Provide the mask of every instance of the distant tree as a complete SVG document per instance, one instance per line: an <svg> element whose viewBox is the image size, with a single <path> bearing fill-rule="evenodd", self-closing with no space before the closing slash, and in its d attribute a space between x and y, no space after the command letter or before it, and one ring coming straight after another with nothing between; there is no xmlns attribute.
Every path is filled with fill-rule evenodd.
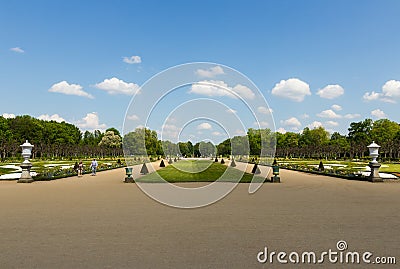
<svg viewBox="0 0 400 269"><path fill-rule="evenodd" d="M359 156L364 157L364 155L367 150L366 146L372 142L371 133L371 132L373 125L373 121L370 119L365 119L365 120L358 122L353 122L351 123L349 128L348 129L349 133L348 134L348 138L350 142L352 153L351 151L351 155L355 155L356 154Z"/></svg>
<svg viewBox="0 0 400 269"><path fill-rule="evenodd" d="M106 131L106 132L99 143L99 146L101 146L109 148L117 148L121 147L122 141L121 137L117 134L110 130L111 131Z"/></svg>
<svg viewBox="0 0 400 269"><path fill-rule="evenodd" d="M381 151L380 149L381 156L393 158L395 150L395 140L396 136L400 130L400 126L398 123L391 121L387 119L381 119L374 122L371 131L371 138L377 143L381 146Z"/></svg>

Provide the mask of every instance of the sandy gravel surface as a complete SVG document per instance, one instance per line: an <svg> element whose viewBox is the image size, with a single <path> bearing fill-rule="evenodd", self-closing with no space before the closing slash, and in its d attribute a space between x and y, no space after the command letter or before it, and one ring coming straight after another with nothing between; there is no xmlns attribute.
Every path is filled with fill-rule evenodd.
<svg viewBox="0 0 400 269"><path fill-rule="evenodd" d="M269 263L259 264L255 255L266 247L274 251L310 251L321 252L330 249L336 250L336 241L345 240L352 251L370 251L379 256L397 256L397 266L386 265L379 268L398 268L400 260L400 184L392 183L373 184L281 170L282 184L264 184L254 195L247 194L248 184L240 184L230 195L213 205L198 209L186 210L167 207L156 202L141 192L136 185L123 183L125 172L123 168L99 173L94 177L87 175L48 182L37 182L30 184L17 184L13 181L0 183L0 268L198 268L377 268L377 265L331 265L326 262L319 266ZM197 183L189 183L185 186L195 187ZM134 167L136 174L140 168Z"/></svg>

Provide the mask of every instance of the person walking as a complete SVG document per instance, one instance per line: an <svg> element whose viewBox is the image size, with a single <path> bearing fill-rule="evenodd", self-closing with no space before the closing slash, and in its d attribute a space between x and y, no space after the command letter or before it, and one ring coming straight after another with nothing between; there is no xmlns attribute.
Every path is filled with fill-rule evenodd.
<svg viewBox="0 0 400 269"><path fill-rule="evenodd" d="M91 164L92 176L95 176L96 174L96 172L98 164L96 160L97 159L93 159L92 163Z"/></svg>
<svg viewBox="0 0 400 269"><path fill-rule="evenodd" d="M79 177L83 175L83 163L81 160L78 165L78 177Z"/></svg>
<svg viewBox="0 0 400 269"><path fill-rule="evenodd" d="M75 162L74 167L73 165L73 170L78 173L76 174L79 175L79 167L78 162Z"/></svg>

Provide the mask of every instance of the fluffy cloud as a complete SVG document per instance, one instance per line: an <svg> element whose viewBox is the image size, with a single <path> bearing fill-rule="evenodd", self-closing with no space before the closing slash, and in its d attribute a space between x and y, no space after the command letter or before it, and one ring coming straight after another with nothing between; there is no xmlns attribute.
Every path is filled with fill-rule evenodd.
<svg viewBox="0 0 400 269"><path fill-rule="evenodd" d="M326 126L331 127L335 127L339 125L339 123L335 121L326 121L325 124Z"/></svg>
<svg viewBox="0 0 400 269"><path fill-rule="evenodd" d="M295 117L291 117L291 118L285 120L281 120L281 124L284 126L286 126L292 128L294 130L298 130L299 127L301 127L301 124L299 120Z"/></svg>
<svg viewBox="0 0 400 269"><path fill-rule="evenodd" d="M93 99L94 97L90 94L82 90L84 88L83 87L77 84L70 84L66 81L62 81L60 82L55 84L48 90L49 92L60 93L68 95L74 95L88 98Z"/></svg>
<svg viewBox="0 0 400 269"><path fill-rule="evenodd" d="M47 121L66 122L66 120L57 114L50 115L46 114L42 114L44 115L41 115L37 118L39 119Z"/></svg>
<svg viewBox="0 0 400 269"><path fill-rule="evenodd" d="M254 121L254 126L258 127L267 128L269 125L270 124L266 121L256 121L255 123Z"/></svg>
<svg viewBox="0 0 400 269"><path fill-rule="evenodd" d="M386 118L387 116L383 111L379 109L374 109L376 110L371 111L371 115L376 118L379 119Z"/></svg>
<svg viewBox="0 0 400 269"><path fill-rule="evenodd" d="M141 57L139 56L132 56L128 57L123 57L123 62L130 64L136 64L141 63Z"/></svg>
<svg viewBox="0 0 400 269"><path fill-rule="evenodd" d="M140 92L139 91L140 87L137 84L133 83L128 83L115 77L114 77L110 79L106 79L102 82L95 84L95 87L99 89L103 90L109 93L110 94L118 94L133 95Z"/></svg>
<svg viewBox="0 0 400 269"><path fill-rule="evenodd" d="M18 53L24 53L25 51L19 47L14 47L9 49L12 51Z"/></svg>
<svg viewBox="0 0 400 269"><path fill-rule="evenodd" d="M83 119L77 122L77 126L82 129L87 130L102 130L106 129L106 124L100 124L99 118L97 113L95 112L91 112L93 113L88 113Z"/></svg>
<svg viewBox="0 0 400 269"><path fill-rule="evenodd" d="M291 78L287 80L282 80L278 83L275 86L272 90L273 95L289 99L293 101L300 102L302 102L307 95L311 95L310 88L308 84L296 78Z"/></svg>
<svg viewBox="0 0 400 269"><path fill-rule="evenodd" d="M202 123L197 126L197 129L200 130L208 130L212 129L211 123L210 125L209 123L205 122L206 123Z"/></svg>
<svg viewBox="0 0 400 269"><path fill-rule="evenodd" d="M181 130L180 128L173 124L167 123L165 123L162 127L161 139L162 138L164 138L177 139Z"/></svg>
<svg viewBox="0 0 400 269"><path fill-rule="evenodd" d="M257 109L258 112L262 114L270 114L274 111L270 108L267 108L263 106L259 106Z"/></svg>
<svg viewBox="0 0 400 269"><path fill-rule="evenodd" d="M325 118L330 118L332 119L337 118L341 118L342 116L337 114L337 113L330 109L329 110L325 110L317 114L318 117Z"/></svg>
<svg viewBox="0 0 400 269"><path fill-rule="evenodd" d="M382 90L384 96L387 97L392 97L396 98L400 97L400 81L393 80L389 80L383 85Z"/></svg>
<svg viewBox="0 0 400 269"><path fill-rule="evenodd" d="M367 92L363 95L363 99L367 101L377 100L379 99L381 95L380 93L377 93L373 91L371 93Z"/></svg>
<svg viewBox="0 0 400 269"><path fill-rule="evenodd" d="M198 76L206 78L213 78L218 75L224 74L224 72L223 68L219 66L215 66L208 69L199 69L195 72Z"/></svg>
<svg viewBox="0 0 400 269"><path fill-rule="evenodd" d="M305 119L309 118L310 116L308 114L304 113L305 114L300 115L300 118Z"/></svg>
<svg viewBox="0 0 400 269"><path fill-rule="evenodd" d="M222 136L223 134L217 131L215 131L211 133L213 134L211 135L218 136Z"/></svg>
<svg viewBox="0 0 400 269"><path fill-rule="evenodd" d="M241 129L236 129L234 132L234 134L241 136L246 135L246 131L245 131Z"/></svg>
<svg viewBox="0 0 400 269"><path fill-rule="evenodd" d="M329 99L333 99L338 97L344 94L344 89L339 85L328 85L322 89L318 90L317 95L318 95L322 98Z"/></svg>
<svg viewBox="0 0 400 269"><path fill-rule="evenodd" d="M357 114L347 114L343 117L347 119L352 119L361 117L361 115L356 113Z"/></svg>
<svg viewBox="0 0 400 269"><path fill-rule="evenodd" d="M14 114L4 113L3 112L2 117L7 119L10 118L14 118L17 116Z"/></svg>
<svg viewBox="0 0 400 269"><path fill-rule="evenodd" d="M135 114L127 116L127 119L130 120L134 121L139 120L139 117L136 115Z"/></svg>
<svg viewBox="0 0 400 269"><path fill-rule="evenodd" d="M315 121L310 124L306 126L309 127L307 128L314 129L319 127L323 127L323 124L322 123L318 121Z"/></svg>
<svg viewBox="0 0 400 269"><path fill-rule="evenodd" d="M233 87L228 86L228 84L223 81L213 80L206 80L202 81L197 82L199 83L194 83L191 87L189 93L193 93L198 94L209 96L227 96L233 98L237 98L235 94L231 93L233 92L237 94L241 97L247 99L254 99L255 95L249 88L243 85L239 84Z"/></svg>
<svg viewBox="0 0 400 269"><path fill-rule="evenodd" d="M332 109L336 111L341 111L342 109L343 108L339 105L335 104L331 106Z"/></svg>
<svg viewBox="0 0 400 269"><path fill-rule="evenodd" d="M366 101L371 101L378 100L389 103L396 103L395 99L400 98L400 81L392 80L388 80L382 87L382 91L381 93L373 91L371 92L367 92L363 95L363 99Z"/></svg>
<svg viewBox="0 0 400 269"><path fill-rule="evenodd" d="M281 127L282 128L279 128L275 131L280 133L282 134L284 134L288 131L287 130Z"/></svg>

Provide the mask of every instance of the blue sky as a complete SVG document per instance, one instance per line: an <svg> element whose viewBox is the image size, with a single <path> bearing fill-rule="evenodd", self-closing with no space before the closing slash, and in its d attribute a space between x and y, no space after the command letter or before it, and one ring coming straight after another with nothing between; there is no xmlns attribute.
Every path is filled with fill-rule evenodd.
<svg viewBox="0 0 400 269"><path fill-rule="evenodd" d="M231 67L244 74L256 84L272 109L277 130L298 132L304 128L322 125L329 130L346 134L350 122L369 118L376 119L384 117L399 122L398 103L400 99L400 34L399 1L2 1L0 11L0 114L7 116L27 114L43 118L63 119L79 126L82 130L113 127L122 130L125 115L133 93L145 82L159 72L176 65L192 62L212 62ZM196 136L200 123L185 131ZM216 143L225 137L212 137L212 127L207 135ZM160 131L163 126L149 126ZM195 97L208 97L205 92Z"/></svg>

